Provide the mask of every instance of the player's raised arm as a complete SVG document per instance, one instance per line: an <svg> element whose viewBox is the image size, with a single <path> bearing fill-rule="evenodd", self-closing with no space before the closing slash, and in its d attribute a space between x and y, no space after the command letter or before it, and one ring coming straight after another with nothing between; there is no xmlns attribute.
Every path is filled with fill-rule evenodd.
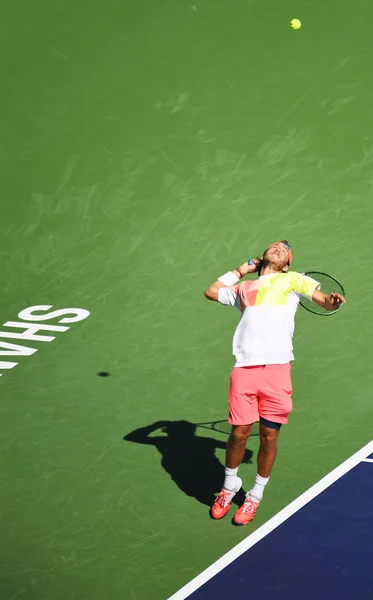
<svg viewBox="0 0 373 600"><path fill-rule="evenodd" d="M315 289L312 296L312 301L329 311L333 311L340 307L341 305L346 303L344 296L335 293L331 293L330 295L326 294L318 289Z"/></svg>
<svg viewBox="0 0 373 600"><path fill-rule="evenodd" d="M257 270L258 262L257 260L253 260L249 262L246 262L242 265L218 278L215 282L210 285L204 293L204 295L207 299L218 302L219 288L234 286L242 277L248 274L253 273Z"/></svg>

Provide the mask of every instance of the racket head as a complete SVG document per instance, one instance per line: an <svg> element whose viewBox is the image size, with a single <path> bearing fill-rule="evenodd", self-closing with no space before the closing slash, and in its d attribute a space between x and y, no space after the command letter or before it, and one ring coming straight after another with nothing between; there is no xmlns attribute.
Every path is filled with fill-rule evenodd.
<svg viewBox="0 0 373 600"><path fill-rule="evenodd" d="M308 271L303 274L319 282L321 291L327 294L336 293L345 296L345 290L341 283L334 277L326 273L319 271ZM340 306L333 311L328 311L324 308L313 302L309 299L301 296L300 305L311 313L321 316L330 316L337 313L340 309Z"/></svg>

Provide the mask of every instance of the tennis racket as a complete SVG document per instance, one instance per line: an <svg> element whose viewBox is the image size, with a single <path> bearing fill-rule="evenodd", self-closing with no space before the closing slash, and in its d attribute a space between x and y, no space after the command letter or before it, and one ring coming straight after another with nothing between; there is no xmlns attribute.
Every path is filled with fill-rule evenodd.
<svg viewBox="0 0 373 600"><path fill-rule="evenodd" d="M345 291L341 283L337 279L330 275L323 272L315 271L309 271L304 273L304 275L312 278L320 283L320 290L329 295L332 293L336 293L345 296ZM326 309L315 303L311 300L302 296L300 300L300 305L310 312L322 316L330 316L338 312L340 306L333 311L327 311Z"/></svg>

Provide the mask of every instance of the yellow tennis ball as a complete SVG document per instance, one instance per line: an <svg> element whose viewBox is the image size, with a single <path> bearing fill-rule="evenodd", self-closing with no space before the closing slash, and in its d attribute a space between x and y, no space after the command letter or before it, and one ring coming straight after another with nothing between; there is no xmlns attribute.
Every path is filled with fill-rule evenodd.
<svg viewBox="0 0 373 600"><path fill-rule="evenodd" d="M295 18L291 20L290 25L292 29L297 30L301 28L302 24L300 20Z"/></svg>

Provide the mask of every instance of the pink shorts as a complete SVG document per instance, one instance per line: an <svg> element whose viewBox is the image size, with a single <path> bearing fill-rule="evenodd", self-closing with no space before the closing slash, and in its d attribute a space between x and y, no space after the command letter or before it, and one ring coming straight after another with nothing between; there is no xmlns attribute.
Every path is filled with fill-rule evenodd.
<svg viewBox="0 0 373 600"><path fill-rule="evenodd" d="M288 422L288 416L292 409L292 399L291 364L281 364L233 368L230 379L229 404L229 423L236 425L246 425L259 421L260 417L276 423L284 424Z"/></svg>

